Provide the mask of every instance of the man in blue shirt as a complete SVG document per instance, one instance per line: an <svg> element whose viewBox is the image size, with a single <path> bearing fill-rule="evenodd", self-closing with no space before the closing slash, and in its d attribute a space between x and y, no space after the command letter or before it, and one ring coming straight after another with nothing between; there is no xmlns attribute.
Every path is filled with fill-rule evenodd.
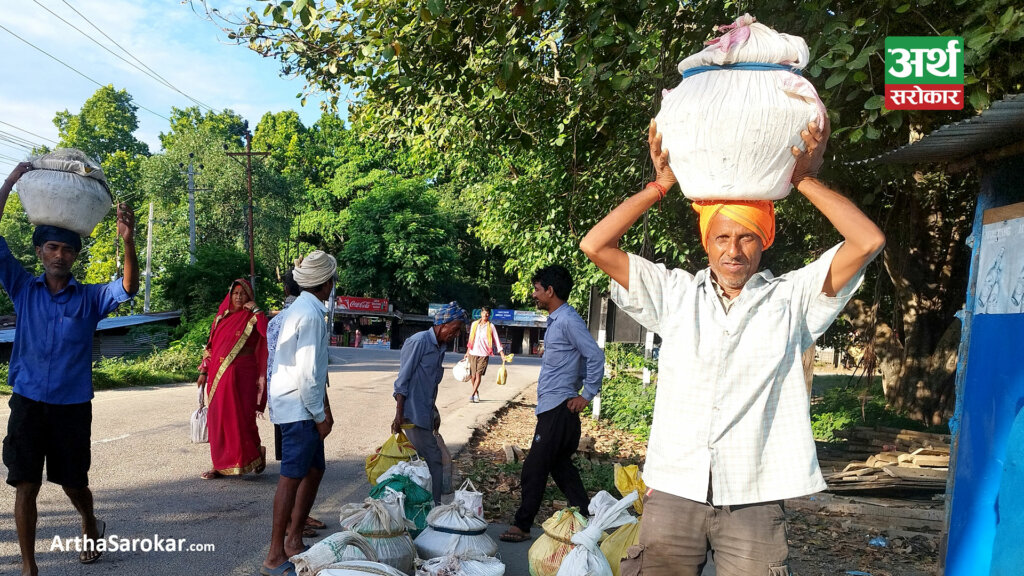
<svg viewBox="0 0 1024 576"><path fill-rule="evenodd" d="M604 372L604 353L591 336L585 324L573 307L566 303L574 283L567 269L557 264L539 269L532 277L534 288L532 296L538 307L549 312L544 342L544 351L538 386L537 424L534 439L523 466L521 477L522 501L512 525L500 538L505 541L520 542L530 539L530 529L539 510L549 473L572 506L578 507L585 516L588 512L589 497L571 457L577 450L581 434L581 425L579 414L600 391Z"/></svg>
<svg viewBox="0 0 1024 576"><path fill-rule="evenodd" d="M440 425L438 412L435 405L439 384L443 376L443 362L448 343L461 333L469 317L457 302L451 302L441 308L434 316L434 326L407 339L402 348L399 373L394 385L393 395L397 402L396 416L392 424L392 432L397 433L403 430L421 458L427 462L432 481L432 493L435 504L440 503L442 492L442 452L434 432Z"/></svg>
<svg viewBox="0 0 1024 576"><path fill-rule="evenodd" d="M15 519L22 559L22 574L38 573L34 555L37 519L36 499L41 486L44 461L48 480L61 485L82 518L83 535L87 539L79 558L82 563L92 563L102 554L88 543L104 536L105 524L95 518L88 476L91 455L92 343L97 323L138 291L139 283L132 211L124 202L117 207L117 230L125 249L124 277L105 284L80 284L72 277L71 268L81 250L81 238L73 231L53 226L36 226L32 240L45 271L41 276L32 277L13 255L4 238L0 237L0 282L12 300L17 314L17 326L8 379L13 388L7 434L3 446L3 461L8 470L7 482L16 488ZM13 184L25 173L33 169L31 162L19 163L0 187L0 219Z"/></svg>

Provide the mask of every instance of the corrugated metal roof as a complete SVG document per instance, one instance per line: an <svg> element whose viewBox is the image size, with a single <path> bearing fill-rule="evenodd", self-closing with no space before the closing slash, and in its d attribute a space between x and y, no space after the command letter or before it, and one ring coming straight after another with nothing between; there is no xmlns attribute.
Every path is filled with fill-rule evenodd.
<svg viewBox="0 0 1024 576"><path fill-rule="evenodd" d="M875 157L851 164L871 164L950 163L964 160L976 154L1024 141L1024 94L1014 94L994 103L986 110L977 116L942 127L925 136L920 140Z"/></svg>
<svg viewBox="0 0 1024 576"><path fill-rule="evenodd" d="M107 330L157 322L162 322L179 319L181 315L181 311L174 311L170 312L165 312L105 318L100 321L97 326L97 331ZM13 343L16 329L14 328L0 330L0 343Z"/></svg>

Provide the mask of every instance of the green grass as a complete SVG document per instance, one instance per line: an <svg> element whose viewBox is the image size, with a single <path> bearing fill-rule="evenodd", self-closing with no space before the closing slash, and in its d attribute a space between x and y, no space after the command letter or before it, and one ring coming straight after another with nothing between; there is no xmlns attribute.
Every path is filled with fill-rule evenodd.
<svg viewBox="0 0 1024 576"><path fill-rule="evenodd" d="M930 427L887 408L881 381L877 376L869 383L865 380L851 380L848 376L840 375L814 376L812 387L812 398L811 413L812 429L816 440L833 443L840 441L835 432L859 426L882 426L942 433L948 433L948 426Z"/></svg>

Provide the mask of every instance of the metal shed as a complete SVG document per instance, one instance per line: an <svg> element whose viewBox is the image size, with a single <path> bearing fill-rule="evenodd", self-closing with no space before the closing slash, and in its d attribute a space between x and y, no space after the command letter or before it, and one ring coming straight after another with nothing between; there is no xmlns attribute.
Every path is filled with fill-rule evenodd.
<svg viewBox="0 0 1024 576"><path fill-rule="evenodd" d="M947 488L947 541L945 553L946 576L1019 574L1024 561L1024 549L1017 541L1024 532L1024 360L1024 269L1019 262L1024 261L1024 94L1007 96L976 117L941 127L917 141L861 163L938 164L949 173L978 168L981 182L971 236L966 240L972 251L966 301L961 316L963 324L956 378L956 409L949 425L953 436L953 455ZM1008 253L1019 253L1012 268L1001 263ZM998 246L998 255L993 259L991 246ZM1002 299L1021 303L1002 305Z"/></svg>

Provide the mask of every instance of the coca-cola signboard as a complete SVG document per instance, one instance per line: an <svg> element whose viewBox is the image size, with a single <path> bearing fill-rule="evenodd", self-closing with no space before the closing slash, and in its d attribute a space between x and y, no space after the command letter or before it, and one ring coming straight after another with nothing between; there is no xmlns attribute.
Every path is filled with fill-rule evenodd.
<svg viewBox="0 0 1024 576"><path fill-rule="evenodd" d="M338 309L361 312L371 312L375 313L388 311L388 299L341 296L337 296L337 305Z"/></svg>

